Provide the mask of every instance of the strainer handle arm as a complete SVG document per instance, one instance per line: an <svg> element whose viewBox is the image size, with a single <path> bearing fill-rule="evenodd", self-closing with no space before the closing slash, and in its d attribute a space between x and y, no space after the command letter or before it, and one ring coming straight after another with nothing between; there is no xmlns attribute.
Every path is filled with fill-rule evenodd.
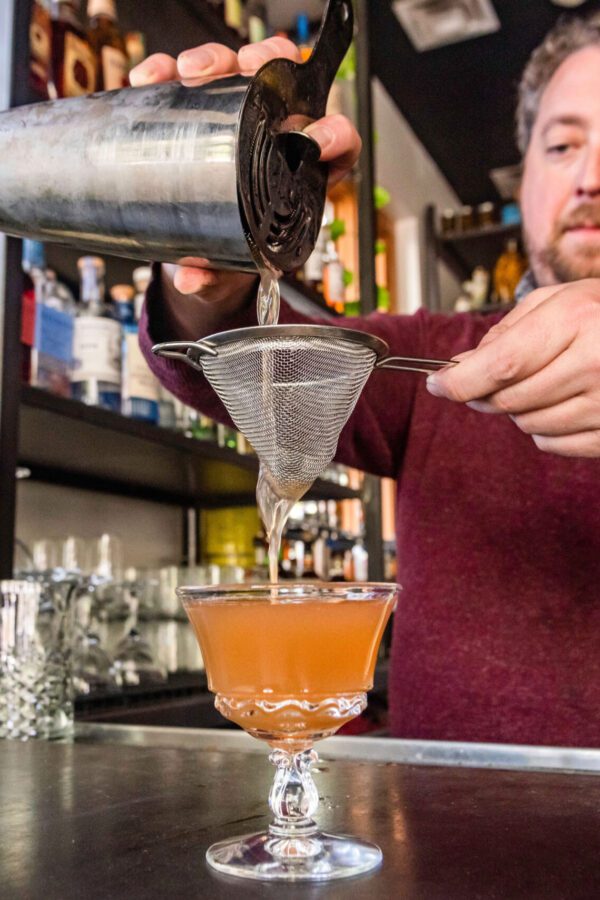
<svg viewBox="0 0 600 900"><path fill-rule="evenodd" d="M178 359L197 369L198 367L197 363L188 355L189 351L193 351L196 358L204 353L211 356L215 356L219 354L211 342L200 341L179 341L165 342L157 344L152 347L152 352L156 355L164 357Z"/></svg>
<svg viewBox="0 0 600 900"><path fill-rule="evenodd" d="M305 85L315 110L321 116L325 115L327 99L336 74L347 52L353 38L353 13L352 0L329 0L316 41L309 59L300 68L298 75L300 82Z"/></svg>
<svg viewBox="0 0 600 900"><path fill-rule="evenodd" d="M408 371L422 373L428 375L448 366L454 366L458 362L451 360L441 360L421 358L405 357L397 357L385 357L381 362L377 363L376 368L383 369L391 369L401 371Z"/></svg>

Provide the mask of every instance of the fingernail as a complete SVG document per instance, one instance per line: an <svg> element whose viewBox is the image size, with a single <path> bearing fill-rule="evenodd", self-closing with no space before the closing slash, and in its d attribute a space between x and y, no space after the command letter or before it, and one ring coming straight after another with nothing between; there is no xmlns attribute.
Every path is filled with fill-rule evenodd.
<svg viewBox="0 0 600 900"><path fill-rule="evenodd" d="M470 408L477 412L484 413L492 413L497 412L493 405L485 401L470 401L465 404Z"/></svg>
<svg viewBox="0 0 600 900"><path fill-rule="evenodd" d="M322 151L326 150L328 146L334 141L334 135L331 129L327 126L315 124L317 125L310 125L303 130L307 134L318 143Z"/></svg>
<svg viewBox="0 0 600 900"><path fill-rule="evenodd" d="M436 397L446 397L439 382L435 375L431 375L427 377L426 383L426 387L430 394Z"/></svg>
<svg viewBox="0 0 600 900"><path fill-rule="evenodd" d="M140 87L152 82L156 73L156 68L151 64L142 63L130 71L129 76L130 84L134 87Z"/></svg>
<svg viewBox="0 0 600 900"><path fill-rule="evenodd" d="M196 48L181 53L178 58L177 63L180 74L184 76L193 76L212 67L215 62L215 55L212 51L205 48Z"/></svg>

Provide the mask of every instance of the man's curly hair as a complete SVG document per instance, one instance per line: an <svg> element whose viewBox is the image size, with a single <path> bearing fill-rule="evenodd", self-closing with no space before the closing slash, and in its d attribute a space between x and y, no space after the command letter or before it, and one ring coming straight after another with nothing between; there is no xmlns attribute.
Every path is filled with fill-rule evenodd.
<svg viewBox="0 0 600 900"><path fill-rule="evenodd" d="M519 149L524 156L528 147L543 93L555 72L570 55L589 46L600 45L600 17L597 13L587 18L575 18L561 19L532 54L525 68L520 81L516 114L516 135Z"/></svg>

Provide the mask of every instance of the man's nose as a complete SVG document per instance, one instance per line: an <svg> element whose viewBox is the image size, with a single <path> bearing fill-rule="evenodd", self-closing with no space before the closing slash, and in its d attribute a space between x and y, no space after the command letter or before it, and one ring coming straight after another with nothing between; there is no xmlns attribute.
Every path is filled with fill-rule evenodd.
<svg viewBox="0 0 600 900"><path fill-rule="evenodd" d="M587 153L583 164L577 189L578 196L583 197L595 197L600 196L600 143L596 146L590 147Z"/></svg>

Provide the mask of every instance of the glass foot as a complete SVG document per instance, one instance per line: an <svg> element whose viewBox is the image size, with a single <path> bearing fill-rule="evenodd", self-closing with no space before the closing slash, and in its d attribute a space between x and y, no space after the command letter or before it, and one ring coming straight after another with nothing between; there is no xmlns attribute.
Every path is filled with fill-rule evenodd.
<svg viewBox="0 0 600 900"><path fill-rule="evenodd" d="M215 843L207 850L206 857L209 866L224 874L251 879L287 881L324 881L360 875L375 869L382 862L382 852L376 845L353 838L319 833L297 839L286 837L278 837L267 831Z"/></svg>

